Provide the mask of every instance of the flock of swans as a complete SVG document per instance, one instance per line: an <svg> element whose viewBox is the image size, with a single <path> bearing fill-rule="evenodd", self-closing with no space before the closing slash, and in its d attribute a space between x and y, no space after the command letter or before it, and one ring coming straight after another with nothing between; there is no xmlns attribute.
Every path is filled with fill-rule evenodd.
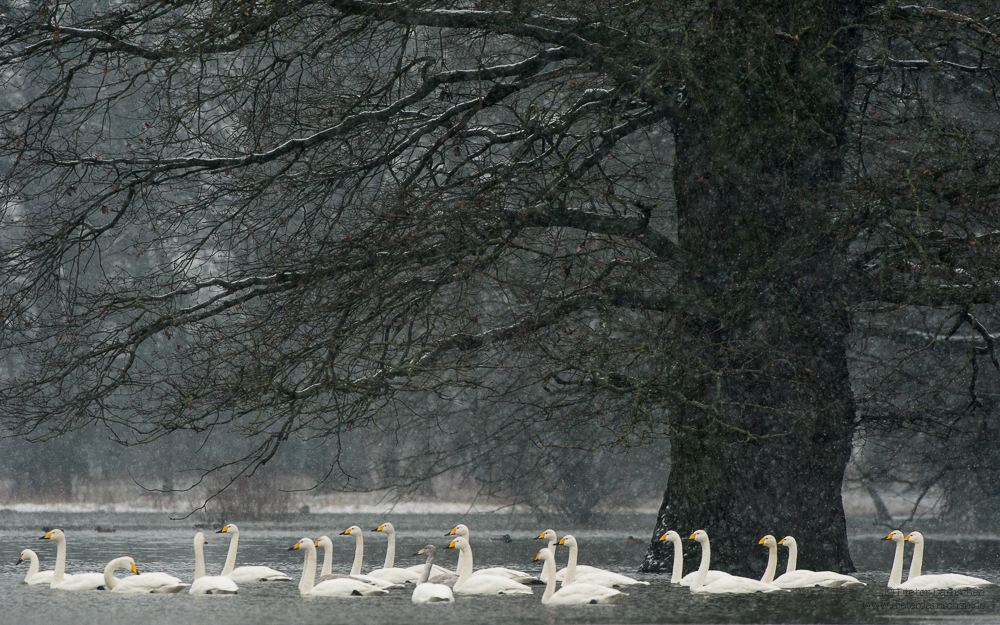
<svg viewBox="0 0 1000 625"><path fill-rule="evenodd" d="M288 549L304 551L304 566L298 587L301 596L380 596L412 584L413 603L454 602L456 595L533 595L529 584L544 583L543 604L618 604L626 595L620 588L649 584L614 572L577 563L580 546L571 534L559 538L551 528L534 538L547 542L534 559L543 563L540 579L519 570L497 567L475 570L467 526L459 524L444 536L453 537L445 548L458 550L459 555L455 572L433 563L438 549L429 544L414 555L426 556L425 564L406 567L395 567L395 529L387 522L372 530L387 534L388 542L383 567L362 574L364 546L362 529L355 525L340 533L355 539L355 555L350 574L332 574L333 542L327 535L315 540L303 537ZM66 574L66 536L62 530L53 529L40 538L57 543L55 570L40 571L37 553L25 548L17 563L30 562L24 583L69 591L102 590L123 593L236 594L240 584L292 580L288 575L266 566L236 566L240 530L231 523L217 532L231 537L228 553L221 575L206 576L203 547L207 542L201 531L194 535L195 574L190 584L164 572L139 573L135 561L126 555L109 561L102 573ZM683 542L676 531L668 531L658 539L675 545L671 583L689 587L691 592L715 594L770 592L819 586L834 588L865 585L854 577L829 571L812 571L796 569L798 544L791 535L779 540L768 534L758 542L769 550L767 567L760 581L710 569L711 547L707 532L699 529L688 537L701 545L702 555L698 570L683 576ZM885 538L897 543L888 588L916 590L961 589L996 585L986 580L959 574L921 575L924 541L919 531L904 536L898 529ZM901 582L905 541L915 545L907 582ZM788 548L787 571L776 578L778 545ZM567 567L556 570L555 553L559 545L568 547ZM324 564L317 579L317 548L324 548ZM120 579L114 576L119 568L133 573Z"/></svg>
<svg viewBox="0 0 1000 625"><path fill-rule="evenodd" d="M758 543L769 549L768 562L761 580L736 576L720 571L710 569L711 549L709 536L703 529L692 533L689 538L698 542L703 550L700 565L696 571L683 577L683 548L680 536L672 530L662 535L659 540L674 543L674 558L671 582L690 587L691 592L720 594L786 591L797 588L822 587L834 588L866 585L854 577L830 571L812 571L796 569L798 548L795 538L787 536L779 541L771 535L764 536ZM924 537L918 532L912 532L905 536L896 529L885 538L896 542L896 550L888 584L889 589L918 590L967 589L997 585L984 579L958 574L922 575ZM910 542L915 546L907 582L901 582L904 553L904 542ZM787 547L789 554L785 573L776 578L778 544Z"/></svg>

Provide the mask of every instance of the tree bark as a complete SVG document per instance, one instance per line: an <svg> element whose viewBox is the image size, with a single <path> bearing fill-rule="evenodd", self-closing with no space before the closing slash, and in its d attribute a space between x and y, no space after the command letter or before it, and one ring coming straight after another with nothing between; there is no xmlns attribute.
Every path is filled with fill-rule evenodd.
<svg viewBox="0 0 1000 625"><path fill-rule="evenodd" d="M813 347L807 373L798 375L782 366L767 379L757 376L740 376L724 381L720 391L738 407L739 415L731 414L728 422L708 416L696 408L679 418L671 439L671 472L654 533L654 540L642 567L646 571L670 570L673 553L655 540L672 528L685 537L699 528L706 530L712 540L713 568L758 578L766 566L767 553L757 543L765 534L795 536L803 546L799 559L800 568L846 572L854 570L849 551L841 490L845 468L850 457L855 413L848 375L844 335L831 332L826 343L786 347ZM814 404L814 409L776 411L771 408L781 399L783 378L793 385L809 385L800 400ZM685 550L685 571L697 568L700 551L693 543Z"/></svg>

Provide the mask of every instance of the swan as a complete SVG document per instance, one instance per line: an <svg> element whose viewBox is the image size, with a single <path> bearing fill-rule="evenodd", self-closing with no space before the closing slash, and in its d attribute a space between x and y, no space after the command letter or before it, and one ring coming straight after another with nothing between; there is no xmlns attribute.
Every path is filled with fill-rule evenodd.
<svg viewBox="0 0 1000 625"><path fill-rule="evenodd" d="M292 581L290 577L281 572L266 566L242 566L234 569L237 554L239 538L239 528L234 524L228 524L216 533L226 533L231 535L230 544L222 575L229 577L238 583L265 581Z"/></svg>
<svg viewBox="0 0 1000 625"><path fill-rule="evenodd" d="M452 587L444 584L434 583L428 581L431 575L433 563L436 553L436 548L432 545L427 545L414 555L426 555L427 559L422 574L418 580L411 597L412 603L451 602L455 602Z"/></svg>
<svg viewBox="0 0 1000 625"><path fill-rule="evenodd" d="M672 584L680 584L683 576L683 547L681 539L675 530L670 530L660 537L659 541L670 541L674 546L674 556L671 580Z"/></svg>
<svg viewBox="0 0 1000 625"><path fill-rule="evenodd" d="M558 541L557 534L550 528L545 531L535 538L535 540L547 540L548 544L548 548L555 558L558 544L562 544ZM597 572L602 570L586 565L578 565L576 568L577 575ZM557 571L556 576L556 580L565 584L565 578L568 572L568 566Z"/></svg>
<svg viewBox="0 0 1000 625"><path fill-rule="evenodd" d="M520 583L532 583L538 581L536 577L522 571L501 567L491 567L474 571L471 575L487 575L504 577ZM469 529L463 524L459 524L444 536L459 536L469 542ZM456 572L460 575L465 552L460 552L456 568Z"/></svg>
<svg viewBox="0 0 1000 625"><path fill-rule="evenodd" d="M542 597L542 603L548 605L612 604L618 603L627 595L620 591L600 585L580 582L565 584L556 592L556 567L554 554L547 548L542 548L534 560L543 560L543 568L541 577L547 585Z"/></svg>
<svg viewBox="0 0 1000 625"><path fill-rule="evenodd" d="M333 542L328 536L324 535L319 538L313 545L318 548L324 547L324 560L321 573L317 583L334 579L356 579L349 575L337 574L332 574L332 562Z"/></svg>
<svg viewBox="0 0 1000 625"><path fill-rule="evenodd" d="M482 574L473 575L473 558L471 548L467 539L459 535L455 540L451 541L447 548L456 548L460 550L460 557L458 569L459 577L452 590L457 594L533 594L530 588L513 580L506 576Z"/></svg>
<svg viewBox="0 0 1000 625"><path fill-rule="evenodd" d="M709 584L705 584L705 580L709 571L710 555L710 544L708 534L703 530L698 530L688 537L700 543L702 548L702 558L696 577L689 587L692 592L721 594L722 593L748 593L759 592L788 591L775 585L766 583L758 580L742 577L729 575L721 578Z"/></svg>
<svg viewBox="0 0 1000 625"><path fill-rule="evenodd" d="M103 573L65 574L66 545L64 532L60 529L53 529L39 539L54 540L57 545L57 552L56 563L50 587L54 589L72 591L97 590L105 588L105 582Z"/></svg>
<svg viewBox="0 0 1000 625"><path fill-rule="evenodd" d="M364 545L362 531L359 526L354 525L339 534L346 535L354 537L356 543L355 556L352 565L350 576L361 580L384 589L403 588L402 584L393 582L374 576L362 574L363 559L364 553Z"/></svg>
<svg viewBox="0 0 1000 625"><path fill-rule="evenodd" d="M914 550L908 575L907 582L919 578L937 578L942 581L948 581L969 584L970 587L980 587L995 586L996 584L983 579L959 574L949 574L931 575L923 576L921 573L924 544L924 539L920 532L915 531L908 534L903 541L911 542L914 546ZM953 588L957 586L949 586Z"/></svg>
<svg viewBox="0 0 1000 625"><path fill-rule="evenodd" d="M151 573L139 574L134 561L131 557L124 556L111 560L105 567L103 575L105 588L113 592L142 594L143 593L157 593L161 594L176 593L188 587L188 584L183 583L179 578L163 573ZM136 575L121 579L114 577L114 571L119 568L126 568Z"/></svg>
<svg viewBox="0 0 1000 625"><path fill-rule="evenodd" d="M660 537L659 541L668 541L674 543L674 558L671 582L684 586L690 586L698 574L698 570L682 577L683 569L683 546L681 538L676 531L670 530ZM708 570L704 583L705 585L713 583L721 578L730 576L728 573L716 570Z"/></svg>
<svg viewBox="0 0 1000 625"><path fill-rule="evenodd" d="M569 547L569 557L566 574L562 583L564 587L574 583L588 583L608 587L616 586L620 587L632 585L649 585L649 582L641 581L614 572L587 566L590 572L576 573L584 567L577 566L578 546L576 539L571 535L565 535L558 543Z"/></svg>
<svg viewBox="0 0 1000 625"><path fill-rule="evenodd" d="M389 594L387 591L357 579L349 578L332 579L315 584L316 562L316 551L315 544L310 538L303 538L290 547L288 551L301 549L305 550L303 573L299 586L300 594L304 596L373 596Z"/></svg>
<svg viewBox="0 0 1000 625"><path fill-rule="evenodd" d="M207 543L203 533L199 532L194 535L195 569L194 579L189 590L189 594L237 594L238 586L229 576L206 576L205 571L205 563L203 551L203 545Z"/></svg>
<svg viewBox="0 0 1000 625"><path fill-rule="evenodd" d="M996 585L983 579L957 574L927 575L921 575L923 538L918 532L914 532L904 537L900 530L895 530L887 536L885 540L893 540L896 544L893 563L887 587L894 589L915 590L964 589ZM912 538L915 546L915 550L907 582L901 582L903 560L904 554L904 541L908 541Z"/></svg>
<svg viewBox="0 0 1000 625"><path fill-rule="evenodd" d="M787 536L780 541L776 541L772 535L767 535L758 542L769 549L768 562L765 573L761 581L767 583L771 583L782 588L802 588L815 586L836 587L855 585L866 585L853 577L829 571L796 570L797 554L797 545L794 538ZM789 556L785 573L776 579L774 578L777 562L777 547L781 543L789 548Z"/></svg>
<svg viewBox="0 0 1000 625"><path fill-rule="evenodd" d="M39 561L36 553L30 549L23 549L17 563L18 565L27 559L30 562L28 571L24 579L24 583L31 585L51 584L54 573L52 570L39 572Z"/></svg>
<svg viewBox="0 0 1000 625"><path fill-rule="evenodd" d="M384 523L371 530L375 532L383 532L387 534L388 540L385 560L383 568L370 571L367 575L393 583L402 584L416 582L420 577L422 572L404 568L398 568L394 567L395 552L395 532L392 523Z"/></svg>

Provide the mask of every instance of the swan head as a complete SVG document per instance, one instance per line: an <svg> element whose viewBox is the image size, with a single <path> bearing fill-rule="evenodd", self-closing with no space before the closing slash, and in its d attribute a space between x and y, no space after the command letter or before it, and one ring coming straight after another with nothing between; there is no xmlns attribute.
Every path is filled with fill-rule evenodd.
<svg viewBox="0 0 1000 625"><path fill-rule="evenodd" d="M466 525L462 524L458 524L444 536L450 536L455 535L459 536L468 537L469 531Z"/></svg>
<svg viewBox="0 0 1000 625"><path fill-rule="evenodd" d="M329 549L331 549L333 546L332 540L328 536L324 535L317 539L314 544L314 547L323 547Z"/></svg>
<svg viewBox="0 0 1000 625"><path fill-rule="evenodd" d="M194 536L194 543L197 547L197 545L202 545L207 544L208 541L205 538L203 532L197 532Z"/></svg>
<svg viewBox="0 0 1000 625"><path fill-rule="evenodd" d="M394 533L394 528L392 524L387 522L380 525L372 530L371 531L377 532Z"/></svg>
<svg viewBox="0 0 1000 625"><path fill-rule="evenodd" d="M904 541L907 541L916 544L923 544L923 538L920 532L915 531L911 532L904 537Z"/></svg>
<svg viewBox="0 0 1000 625"><path fill-rule="evenodd" d="M904 538L903 534L898 530L893 530L886 538L886 540L892 540L897 543L903 542Z"/></svg>
<svg viewBox="0 0 1000 625"><path fill-rule="evenodd" d="M550 560L554 558L552 552L547 548L542 548L537 554L533 560L533 561L544 560Z"/></svg>
<svg viewBox="0 0 1000 625"><path fill-rule="evenodd" d="M535 540L542 539L548 540L550 542L554 542L557 540L557 536L554 530L548 529L541 534L535 538Z"/></svg>
<svg viewBox="0 0 1000 625"><path fill-rule="evenodd" d="M414 556L419 555L426 555L431 558L435 556L436 552L436 547L429 544L414 554Z"/></svg>
<svg viewBox="0 0 1000 625"><path fill-rule="evenodd" d="M315 550L314 544L312 540L306 537L304 537L297 542L292 546L288 548L289 551L294 550L303 549L310 550Z"/></svg>
<svg viewBox="0 0 1000 625"><path fill-rule="evenodd" d="M36 554L32 550L28 549L24 549L20 554L19 558L16 564L19 564L27 559L30 560L34 555L36 559L37 558Z"/></svg>
<svg viewBox="0 0 1000 625"><path fill-rule="evenodd" d="M344 531L339 534L341 535L360 535L362 531L359 526L354 525L348 528Z"/></svg>
<svg viewBox="0 0 1000 625"><path fill-rule="evenodd" d="M461 550L469 547L469 543L468 540L461 536L460 536L450 542L446 549L452 549L456 548Z"/></svg>
<svg viewBox="0 0 1000 625"><path fill-rule="evenodd" d="M57 542L64 541L65 537L64 532L60 529L54 529L49 531L38 539L53 540Z"/></svg>
<svg viewBox="0 0 1000 625"><path fill-rule="evenodd" d="M668 541L674 543L680 543L681 539L679 535L675 530L671 530L663 534L659 539L659 541Z"/></svg>
<svg viewBox="0 0 1000 625"><path fill-rule="evenodd" d="M227 524L221 529L215 533L230 533L236 535L240 534L238 528L235 524Z"/></svg>
<svg viewBox="0 0 1000 625"><path fill-rule="evenodd" d="M134 574L138 575L139 573L133 558L126 556L115 559L108 563L105 570L106 575L108 570L113 571L119 568L128 568Z"/></svg>
<svg viewBox="0 0 1000 625"><path fill-rule="evenodd" d="M689 536L689 540L695 540L698 542L703 544L709 541L708 533L703 530L697 530Z"/></svg>
<svg viewBox="0 0 1000 625"><path fill-rule="evenodd" d="M776 547L778 543L777 543L775 538L771 535L767 535L760 539L758 544L769 548Z"/></svg>
<svg viewBox="0 0 1000 625"><path fill-rule="evenodd" d="M570 535L566 535L561 539L559 540L557 544L562 545L567 545L573 547L577 545L577 542L574 536Z"/></svg>
<svg viewBox="0 0 1000 625"><path fill-rule="evenodd" d="M786 536L777 543L783 545L790 549L793 547L797 547L797 544L795 540L792 536Z"/></svg>

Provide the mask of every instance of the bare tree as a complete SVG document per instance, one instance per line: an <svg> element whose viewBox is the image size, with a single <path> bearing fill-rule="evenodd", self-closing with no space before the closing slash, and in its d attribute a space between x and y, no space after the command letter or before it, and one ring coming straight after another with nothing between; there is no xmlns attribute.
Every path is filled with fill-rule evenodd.
<svg viewBox="0 0 1000 625"><path fill-rule="evenodd" d="M986 4L969 3L962 12L851 2L476 3L288 2L152 2L109 7L4 5L0 60L8 103L2 113L4 373L0 412L14 434L43 438L99 421L126 443L150 441L179 430L239 432L255 444L232 464L247 471L269 461L288 437L333 438L353 427L443 426L436 413L417 410L416 397L473 391L486 403L471 428L493 449L525 436L543 446L626 447L669 431L672 469L656 530L706 528L720 545L721 565L738 571L760 565L754 538L769 532L818 532L827 539L803 557L805 566L851 569L840 490L859 416L848 363L854 319L910 306L937 307L981 332L996 296L996 63L999 47ZM432 472L476 462L450 445L433 457ZM654 543L644 566L658 569L664 556ZM565 433L589 427L586 445Z"/></svg>

